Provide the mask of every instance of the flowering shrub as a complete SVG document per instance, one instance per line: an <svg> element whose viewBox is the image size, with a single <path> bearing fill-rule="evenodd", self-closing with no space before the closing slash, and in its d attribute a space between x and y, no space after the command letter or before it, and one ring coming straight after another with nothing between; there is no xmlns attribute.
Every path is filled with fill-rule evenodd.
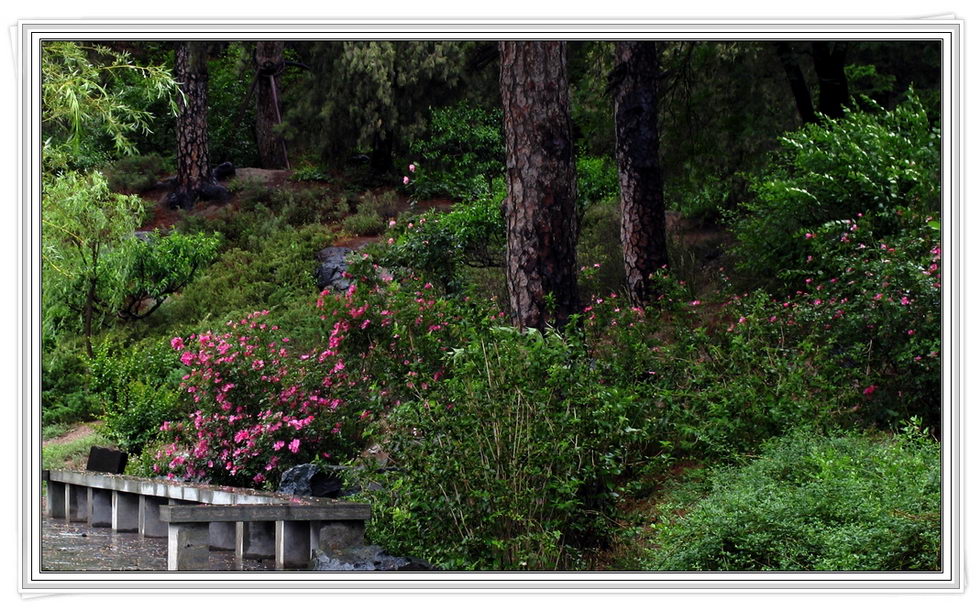
<svg viewBox="0 0 980 611"><path fill-rule="evenodd" d="M890 112L877 108L876 112L846 111L842 118L809 125L780 138L781 146L766 169L751 180L752 199L744 204L734 223L740 266L761 279L774 280L785 270L798 268L807 254L801 242L785 239L827 222L856 217L857 213L893 215L898 208L906 208L922 214L939 214L939 130L930 124L925 110L915 95L910 94L907 100ZM883 222L878 227L881 237L895 235L898 224Z"/></svg>
<svg viewBox="0 0 980 611"><path fill-rule="evenodd" d="M276 481L285 468L313 460L344 461L361 451L363 429L375 416L434 384L443 376L442 357L449 349L450 323L456 316L436 294L432 285L373 285L363 278L343 293L322 292L309 316L318 323L298 340L272 321L269 311L255 312L228 324L224 332L210 331L170 340L186 370L181 387L185 395L186 419L160 425L171 441L156 456L156 471L167 476L240 485L257 486Z"/></svg>

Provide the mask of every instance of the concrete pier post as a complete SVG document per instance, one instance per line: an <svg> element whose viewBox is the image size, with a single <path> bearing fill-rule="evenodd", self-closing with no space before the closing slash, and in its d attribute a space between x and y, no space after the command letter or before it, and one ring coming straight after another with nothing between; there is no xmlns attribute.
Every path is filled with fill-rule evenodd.
<svg viewBox="0 0 980 611"><path fill-rule="evenodd" d="M160 520L159 509L161 505L166 504L167 500L160 497L140 495L139 500L139 506L138 529L140 534L145 537L168 537L168 532L167 524Z"/></svg>
<svg viewBox="0 0 980 611"><path fill-rule="evenodd" d="M93 527L110 527L112 523L112 491L98 488L88 488L88 524Z"/></svg>
<svg viewBox="0 0 980 611"><path fill-rule="evenodd" d="M169 523L168 528L168 570L177 571L209 570L209 546L208 542L209 530L207 522L196 522L194 523Z"/></svg>
<svg viewBox="0 0 980 611"><path fill-rule="evenodd" d="M138 532L139 520L140 495L118 491L112 491L112 512L111 525L114 530L120 532Z"/></svg>
<svg viewBox="0 0 980 611"><path fill-rule="evenodd" d="M209 530L209 544L211 549L218 550L236 550L236 522L211 522Z"/></svg>
<svg viewBox="0 0 980 611"><path fill-rule="evenodd" d="M47 488L46 515L52 518L66 518L66 484L49 480L46 482Z"/></svg>
<svg viewBox="0 0 980 611"><path fill-rule="evenodd" d="M275 558L275 522L266 521L258 522L236 522L236 568L241 571L243 559L262 558Z"/></svg>
<svg viewBox="0 0 980 611"><path fill-rule="evenodd" d="M308 521L281 521L275 521L275 543L276 569L281 570L291 568L309 568L311 556L310 535L311 529Z"/></svg>
<svg viewBox="0 0 980 611"><path fill-rule="evenodd" d="M88 516L88 487L70 484L66 484L65 505L65 513L68 520L74 522L83 522L87 520Z"/></svg>

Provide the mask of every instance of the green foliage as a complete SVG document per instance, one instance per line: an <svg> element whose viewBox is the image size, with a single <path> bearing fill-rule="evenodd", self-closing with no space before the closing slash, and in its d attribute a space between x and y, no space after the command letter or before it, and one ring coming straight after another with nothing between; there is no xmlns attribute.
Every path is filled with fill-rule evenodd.
<svg viewBox="0 0 980 611"><path fill-rule="evenodd" d="M847 111L841 119L809 126L780 138L781 147L766 170L751 180L754 198L743 204L733 222L741 268L760 278L776 278L782 271L801 267L805 254L800 240L786 240L787 236L802 236L805 230L833 221L856 218L859 213L873 213L897 220L896 210L904 208L920 213L939 215L939 130L930 125L924 109L914 96L910 97L891 112L880 109L875 112ZM879 238L889 237L898 230L898 222L879 226Z"/></svg>
<svg viewBox="0 0 980 611"><path fill-rule="evenodd" d="M253 72L252 61L253 43L233 42L218 54L214 54L208 60L208 138L209 154L213 164L231 160L237 167L250 167L260 165L253 129L255 122L254 92L249 96Z"/></svg>
<svg viewBox="0 0 980 611"><path fill-rule="evenodd" d="M41 356L42 377L41 382L41 419L42 425L71 423L93 419L99 411L95 398L89 390L90 379L88 368L83 349L78 343L65 338L60 343L48 342L44 344Z"/></svg>
<svg viewBox="0 0 980 611"><path fill-rule="evenodd" d="M176 389L180 375L179 365L168 345L161 338L154 337L135 344L117 345L107 341L99 346L90 364L92 381L89 391L96 396L100 404L104 426L103 434L121 449L133 455L138 455L146 444L154 441L162 422L176 418L179 412Z"/></svg>
<svg viewBox="0 0 980 611"><path fill-rule="evenodd" d="M319 166L309 162L305 162L297 167L290 176L290 180L299 182L306 181L329 182L330 176Z"/></svg>
<svg viewBox="0 0 980 611"><path fill-rule="evenodd" d="M569 68L571 112L577 148L583 155L612 157L615 153L615 135L614 114L612 97L607 93L608 77L614 66L614 43L606 41L574 41L569 43Z"/></svg>
<svg viewBox="0 0 980 611"><path fill-rule="evenodd" d="M612 199L618 200L619 192L619 180L616 162L610 157L578 157L576 164L578 208L581 213L601 201Z"/></svg>
<svg viewBox="0 0 980 611"><path fill-rule="evenodd" d="M377 263L385 267L414 270L452 292L458 292L464 285L463 266L488 268L502 265L505 242L505 226L500 204L503 195L499 192L494 196L484 196L473 201L456 204L449 212L427 212L414 216L403 217L388 229L389 241L374 252Z"/></svg>
<svg viewBox="0 0 980 611"><path fill-rule="evenodd" d="M104 174L111 190L115 192L130 193L137 193L145 191L153 187L168 170L168 162L156 153L147 155L126 156L112 163L103 170Z"/></svg>
<svg viewBox="0 0 980 611"><path fill-rule="evenodd" d="M433 109L428 128L428 137L417 141L411 146L411 153L421 161L412 173L409 189L415 199L422 199L444 196L457 200L466 200L484 195L492 190L492 181L504 174L504 148L502 132L502 110L496 109L490 110L461 103L450 107Z"/></svg>
<svg viewBox="0 0 980 611"><path fill-rule="evenodd" d="M69 169L86 170L102 164L116 154L135 154L132 136L149 131L152 115L143 109L157 100L167 100L172 114L177 112L175 97L178 93L178 87L169 71L161 66L139 66L134 64L129 54L102 46L63 41L45 42L42 49L41 121L45 136L44 157L45 173Z"/></svg>
<svg viewBox="0 0 980 611"><path fill-rule="evenodd" d="M578 276L580 293L583 297L597 297L620 291L625 284L625 275L620 237L620 207L617 199L606 199L598 201L584 210L577 247L577 260L581 265Z"/></svg>
<svg viewBox="0 0 980 611"><path fill-rule="evenodd" d="M314 277L316 252L331 242L331 233L321 225L298 228L283 227L260 235L253 246L232 247L222 253L212 265L197 276L182 292L180 296L168 301L160 312L161 318L170 324L194 324L217 320L222 321L239 314L253 311L258 303L269 309L279 309L314 298L316 291Z"/></svg>
<svg viewBox="0 0 980 611"><path fill-rule="evenodd" d="M219 235L193 234L184 234L175 231L162 236L158 230L148 236L125 241L122 246L111 254L112 259L119 261L118 266L127 268L120 292L124 296L119 315L125 319L144 318L157 309L167 297L182 290L195 276L215 258L220 241Z"/></svg>
<svg viewBox="0 0 980 611"><path fill-rule="evenodd" d="M373 236L384 232L385 222L376 212L359 212L345 218L342 223L342 227L345 232L357 236Z"/></svg>
<svg viewBox="0 0 980 611"><path fill-rule="evenodd" d="M369 527L370 538L394 553L420 555L447 569L492 570L555 570L581 567L582 552L602 541L609 528L605 516L610 511L612 478L621 471L623 447L629 436L632 397L598 383L575 340L552 333L520 333L513 329L498 327L462 345L446 363L447 379L393 410L384 423L387 450L399 471L365 477L382 481L382 488L368 493L375 515Z"/></svg>
<svg viewBox="0 0 980 611"><path fill-rule="evenodd" d="M455 91L461 81L466 49L474 43L451 41L346 41L313 43L307 50L308 54L304 59L312 68L312 72L300 75L286 102L286 137L304 142L326 159L344 159L352 150L371 150L388 156L406 152L408 143L421 134L427 118L425 111L431 101Z"/></svg>
<svg viewBox="0 0 980 611"><path fill-rule="evenodd" d="M719 469L712 477L712 493L692 506L678 507L678 514L655 524L653 547L643 568L652 570L754 571L759 570L809 571L935 571L940 569L940 445L913 428L895 439L868 437L852 434L826 438L805 430L767 444L760 458L740 468Z"/></svg>
<svg viewBox="0 0 980 611"><path fill-rule="evenodd" d="M143 211L143 202L136 196L124 196L111 193L104 177L97 172L86 175L69 172L54 177L45 184L42 209L42 292L45 335L57 334L65 329L74 330L82 329L88 336L104 323L105 318L116 313L123 297L119 288L126 271L111 254L127 240L132 240Z"/></svg>

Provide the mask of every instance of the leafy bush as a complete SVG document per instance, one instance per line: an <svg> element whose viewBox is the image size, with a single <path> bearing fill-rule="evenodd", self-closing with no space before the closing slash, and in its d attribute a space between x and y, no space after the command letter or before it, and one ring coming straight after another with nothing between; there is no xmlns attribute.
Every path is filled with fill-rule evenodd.
<svg viewBox="0 0 980 611"><path fill-rule="evenodd" d="M740 468L721 468L712 476L713 492L695 505L677 508L677 514L655 524L651 553L643 568L653 570L751 571L764 570L805 571L934 571L940 569L940 445L913 427L895 439L864 437L854 434L826 438L805 430L767 443L760 458Z"/></svg>
<svg viewBox="0 0 980 611"><path fill-rule="evenodd" d="M619 187L618 169L615 161L607 157L583 157L578 158L576 164L578 207L580 215L585 213L591 206L608 199L618 199Z"/></svg>
<svg viewBox="0 0 980 611"><path fill-rule="evenodd" d="M60 344L46 343L41 354L42 367L41 388L41 419L42 425L79 422L93 419L99 411L95 399L89 390L89 372L88 365L80 346L75 342L64 340Z"/></svg>
<svg viewBox="0 0 980 611"><path fill-rule="evenodd" d="M114 162L105 168L104 172L111 191L127 193L138 193L152 188L168 170L167 163L158 153L139 156L130 156L124 157Z"/></svg>
<svg viewBox="0 0 980 611"><path fill-rule="evenodd" d="M504 147L502 133L502 113L499 109L489 110L461 103L447 108L433 109L429 127L429 137L413 144L411 151L422 161L413 170L409 189L416 199L446 196L456 199L468 199L480 196L492 191L492 180L504 173Z"/></svg>
<svg viewBox="0 0 980 611"><path fill-rule="evenodd" d="M869 422L880 424L919 415L932 428L940 425L942 393L941 378L942 297L940 227L937 221L908 210L899 209L890 214L873 214L824 224L799 240L809 254L803 268L786 275L797 279L799 289L778 309L787 326L782 333L798 340L827 378L852 391L846 405Z"/></svg>
<svg viewBox="0 0 980 611"><path fill-rule="evenodd" d="M158 338L150 338L135 345L117 346L107 341L98 348L90 366L92 383L89 390L99 400L104 427L103 434L123 450L137 456L146 444L153 442L162 423L177 417L179 413L175 388L179 380L179 369L168 346Z"/></svg>
<svg viewBox="0 0 980 611"><path fill-rule="evenodd" d="M371 212L360 212L349 216L342 221L342 228L347 233L358 236L372 236L377 235L383 232L385 225L384 221L377 213Z"/></svg>
<svg viewBox="0 0 980 611"><path fill-rule="evenodd" d="M270 309L279 309L304 300L313 300L317 291L314 278L316 252L331 242L332 236L326 228L315 225L297 229L289 228L275 229L268 233L258 227L247 243L258 242L254 250L236 247L227 250L207 269L201 273L175 298L171 299L161 308L160 315L169 324L212 324L206 321L222 320L254 310L254 304L259 303Z"/></svg>
<svg viewBox="0 0 980 611"><path fill-rule="evenodd" d="M312 163L306 162L297 167L290 176L290 180L301 182L309 181L326 182L330 180L330 176L320 167Z"/></svg>
<svg viewBox="0 0 980 611"><path fill-rule="evenodd" d="M930 125L925 110L913 94L908 99L893 110L870 112L847 111L843 118L810 125L780 138L780 146L766 170L751 180L752 199L742 205L738 216L733 219L741 268L760 278L777 278L784 270L800 268L806 254L800 242L786 239L828 222L855 218L860 213L874 213L897 221L895 214L899 208L939 216L939 129ZM879 238L889 237L897 231L897 223L879 225Z"/></svg>
<svg viewBox="0 0 980 611"><path fill-rule="evenodd" d="M609 530L606 516L611 509L613 477L621 472L622 449L631 432L629 414L633 398L598 383L576 341L552 333L522 332L498 326L462 345L446 362L446 378L433 385L417 399L394 407L382 424L385 448L398 471L366 476L369 481L381 481L381 487L365 486L375 515L369 527L369 537L394 553L421 556L447 569L488 570L547 570L581 568L583 551L601 544Z"/></svg>
<svg viewBox="0 0 980 611"><path fill-rule="evenodd" d="M321 293L315 308L306 309L307 321L313 328L302 329L298 338L274 322L269 311L255 312L227 323L227 333L209 331L171 340L186 369L181 393L184 418L162 426L169 441L155 457L155 471L173 477L242 485L275 485L281 472L291 466L316 459L349 460L361 449L361 429L378 414L439 378L443 351L448 350L448 312L433 298L431 285L402 290L397 286L373 286L362 277L363 290L356 284L342 294Z"/></svg>
<svg viewBox="0 0 980 611"><path fill-rule="evenodd" d="M456 293L463 288L464 279L460 269L464 266L483 268L502 266L505 246L505 226L500 204L501 193L492 196L485 196L472 201L457 204L448 212L429 211L413 216L402 216L397 223L389 223L387 242L374 251L377 263L386 267L412 270L439 284L445 289Z"/></svg>

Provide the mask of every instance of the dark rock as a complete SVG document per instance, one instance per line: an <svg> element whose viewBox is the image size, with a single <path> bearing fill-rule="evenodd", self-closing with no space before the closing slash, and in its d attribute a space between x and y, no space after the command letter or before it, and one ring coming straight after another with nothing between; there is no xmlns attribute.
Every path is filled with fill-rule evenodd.
<svg viewBox="0 0 980 611"><path fill-rule="evenodd" d="M225 180L236 175L235 165L227 161L220 164L212 169L212 176L214 180L219 181Z"/></svg>
<svg viewBox="0 0 980 611"><path fill-rule="evenodd" d="M348 158L348 163L354 165L365 165L370 163L370 157L365 154L357 154L359 155L354 155Z"/></svg>
<svg viewBox="0 0 980 611"><path fill-rule="evenodd" d="M439 569L424 561L416 558L391 556L385 553L378 545L352 547L342 550L333 551L331 556L319 549L314 552L311 565L312 570L317 571L431 571Z"/></svg>
<svg viewBox="0 0 980 611"><path fill-rule="evenodd" d="M176 209L180 208L184 209L189 209L193 206L193 201L187 194L176 191L171 191L166 197L166 202L170 209Z"/></svg>
<svg viewBox="0 0 980 611"><path fill-rule="evenodd" d="M216 184L207 184L198 189L198 195L201 200L210 201L214 201L219 203L223 203L229 200L231 196L230 192L223 186Z"/></svg>
<svg viewBox="0 0 980 611"><path fill-rule="evenodd" d="M328 288L339 291L346 291L351 284L349 279L343 275L347 270L346 256L353 251L345 247L327 247L318 252L316 256L319 262L315 275L316 282L319 289L323 290Z"/></svg>
<svg viewBox="0 0 980 611"><path fill-rule="evenodd" d="M152 241L153 232L147 231L136 231L133 236L144 242L148 243Z"/></svg>
<svg viewBox="0 0 980 611"><path fill-rule="evenodd" d="M278 492L291 495L304 496L327 497L335 498L340 494L342 482L337 475L324 473L318 466L311 464L302 464L291 468L284 472L281 481Z"/></svg>
<svg viewBox="0 0 980 611"><path fill-rule="evenodd" d="M123 473L129 456L125 452L97 446L91 446L87 463L86 470L91 471L119 474Z"/></svg>

